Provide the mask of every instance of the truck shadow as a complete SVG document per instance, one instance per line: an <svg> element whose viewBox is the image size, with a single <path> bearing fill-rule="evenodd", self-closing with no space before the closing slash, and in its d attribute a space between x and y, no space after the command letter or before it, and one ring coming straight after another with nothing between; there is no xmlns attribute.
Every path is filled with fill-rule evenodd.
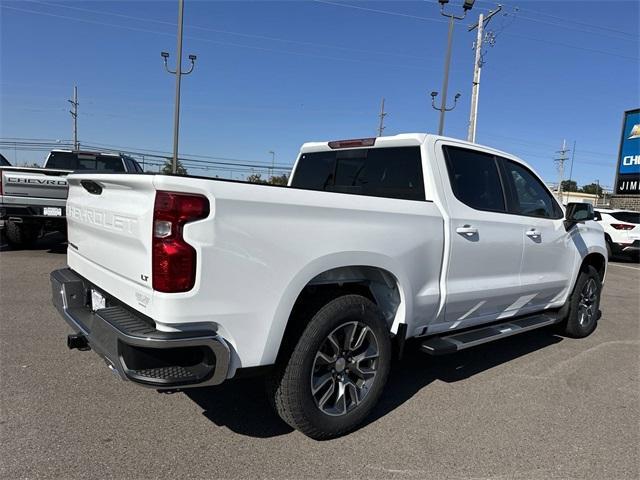
<svg viewBox="0 0 640 480"><path fill-rule="evenodd" d="M23 251L47 251L47 253L60 254L66 254L67 248L66 238L63 234L56 232L46 234L32 245L25 247L17 248L9 245L4 235L0 239L0 252L20 250Z"/></svg>
<svg viewBox="0 0 640 480"><path fill-rule="evenodd" d="M376 421L408 401L418 392L436 380L450 383L460 381L482 372L562 341L562 338L556 335L548 328L525 333L503 340L483 345L454 354L437 357L431 357L417 350L417 342L410 342L407 346L402 360L394 362L386 388L378 404L361 428ZM266 396L263 377L229 380L220 386L189 390L183 392L203 410L203 415L217 426L223 426L238 434L261 438L268 438L290 433L293 429L283 422L270 406Z"/></svg>

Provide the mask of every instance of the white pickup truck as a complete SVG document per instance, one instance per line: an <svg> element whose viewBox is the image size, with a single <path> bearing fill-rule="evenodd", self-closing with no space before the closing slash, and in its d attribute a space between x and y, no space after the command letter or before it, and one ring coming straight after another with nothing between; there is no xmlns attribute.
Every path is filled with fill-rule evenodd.
<svg viewBox="0 0 640 480"><path fill-rule="evenodd" d="M43 234L50 231L66 231L65 208L68 188L66 178L69 173L81 171L98 173L142 173L143 169L133 158L120 154L56 149L49 153L42 167L13 167L9 165L0 164L0 231L5 231L8 242L15 247L29 246Z"/></svg>
<svg viewBox="0 0 640 480"><path fill-rule="evenodd" d="M517 157L490 148L429 134L406 134L389 137L303 144L287 188L205 178L159 175L70 175L68 203L68 268L51 272L53 303L75 332L66 339L70 348L93 349L119 377L157 389L176 389L219 384L243 371L266 372L269 396L282 419L314 439L330 438L351 431L366 417L380 396L388 376L394 348L401 353L405 340L416 336L423 352L437 356L548 325L571 337L587 337L596 327L608 256L603 233L589 204L570 204L565 212L535 173Z"/></svg>

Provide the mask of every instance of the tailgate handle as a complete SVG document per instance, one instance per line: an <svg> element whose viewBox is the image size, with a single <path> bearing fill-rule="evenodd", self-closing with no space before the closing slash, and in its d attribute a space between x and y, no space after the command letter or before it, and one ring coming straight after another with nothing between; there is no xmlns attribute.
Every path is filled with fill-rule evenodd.
<svg viewBox="0 0 640 480"><path fill-rule="evenodd" d="M102 192L102 186L98 184L98 183L91 180L81 180L81 184L84 188L86 190L90 193L96 195L100 195Z"/></svg>

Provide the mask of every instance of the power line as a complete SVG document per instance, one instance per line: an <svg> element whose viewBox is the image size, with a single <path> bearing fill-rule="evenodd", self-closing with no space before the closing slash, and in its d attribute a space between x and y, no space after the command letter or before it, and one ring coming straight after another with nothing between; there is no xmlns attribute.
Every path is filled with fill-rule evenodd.
<svg viewBox="0 0 640 480"><path fill-rule="evenodd" d="M435 22L440 23L447 23L447 21L445 20L435 18L418 16L414 15L384 10L376 9L354 5L323 0L312 0L317 3L335 6L337 7L348 8L382 14L393 16L409 18L425 21Z"/></svg>
<svg viewBox="0 0 640 480"><path fill-rule="evenodd" d="M256 34L224 30L190 24L185 24L189 29L193 29L249 38L261 40L266 40L316 47L348 51L358 53L365 53L416 59L420 57L415 55L392 52L366 50L326 44L261 35ZM105 15L109 15L132 20L154 23L175 27L176 23L155 19L134 16L100 10L89 9L80 7L33 0L29 0L33 3L49 6L59 7L81 11L94 14Z"/></svg>
<svg viewBox="0 0 640 480"><path fill-rule="evenodd" d="M637 38L638 36L637 34L626 32L619 30L619 28L607 27L600 25L585 22L569 18L559 16L540 11L534 10L528 8L524 8L517 6L518 10L552 18L559 20L565 23L572 23L588 27L631 36ZM476 0L480 3L493 3L489 0Z"/></svg>
<svg viewBox="0 0 640 480"><path fill-rule="evenodd" d="M595 49L584 47L548 40L511 33L506 33L504 34L533 41L554 44L570 48L578 49L621 58L634 60L638 60L636 57ZM317 3L321 3L341 7L369 11L381 14L411 18L426 21L441 22L443 21L439 20L427 17L423 17L384 10L375 9L347 4L333 2L322 0L313 0Z"/></svg>
<svg viewBox="0 0 640 480"><path fill-rule="evenodd" d="M360 63L382 65L389 67L423 70L434 70L414 65L400 64L392 64L361 59L352 59L284 50L226 42L191 36L184 36L188 39L226 46L272 52L281 54L301 56L354 63ZM109 23L33 10L0 4L1 8L33 14L78 21L91 24L124 29L138 32L172 36L171 33L117 24ZM574 45L511 33L504 34L529 40L558 45L569 48L583 50L604 55L638 61L637 57L629 56L607 51ZM377 13L395 16L412 18L424 21L441 22L441 20L425 17L363 7L320 0L313 0L318 3L322 3L335 6L370 11ZM377 54L385 52L370 52Z"/></svg>
<svg viewBox="0 0 640 480"><path fill-rule="evenodd" d="M355 59L325 55L312 54L303 52L290 51L271 48L219 41L210 39L185 35L184 38L219 45L256 50L281 54L326 59L324 60L341 61L352 63L359 63L398 68L403 68L426 71L431 71L435 69L415 65L401 64L391 64L387 62L379 62L367 60L361 58ZM41 15L87 23L91 24L123 29L145 33L174 36L167 32L162 32L117 24L96 21L80 18L21 8L0 4L0 8L8 9L32 14Z"/></svg>
<svg viewBox="0 0 640 480"><path fill-rule="evenodd" d="M225 157L215 157L200 155L184 154L179 157L181 161L187 161L202 164L206 164L226 166L234 166L250 168L260 168L267 169L272 167L271 162L261 162L243 159L237 159ZM71 142L67 140L61 141L44 141L37 139L0 138L0 148L15 148L26 150L49 151L57 148L72 147ZM130 147L102 144L95 142L87 141L83 143L83 149L99 151L112 152L130 154L136 156L145 156L165 160L171 157L171 152L155 150L150 150ZM280 164L273 163L274 170L290 170L292 165Z"/></svg>

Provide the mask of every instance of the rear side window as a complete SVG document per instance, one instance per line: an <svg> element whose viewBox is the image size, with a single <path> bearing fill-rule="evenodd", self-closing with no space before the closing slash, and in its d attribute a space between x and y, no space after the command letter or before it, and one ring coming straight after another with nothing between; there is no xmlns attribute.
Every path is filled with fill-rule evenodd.
<svg viewBox="0 0 640 480"><path fill-rule="evenodd" d="M321 190L360 195L411 200L424 200L425 196L421 158L419 147L395 147L393 148L361 149L343 150L303 154L300 158L292 182L293 187L315 190Z"/></svg>
<svg viewBox="0 0 640 480"><path fill-rule="evenodd" d="M562 218L563 214L560 208L555 200L542 183L535 175L523 166L509 160L503 160L507 176L513 191L510 212L519 215L555 219Z"/></svg>
<svg viewBox="0 0 640 480"><path fill-rule="evenodd" d="M479 210L506 212L504 194L496 161L493 155L457 147L445 146L444 150L449 177L453 192L457 199L472 208Z"/></svg>
<svg viewBox="0 0 640 480"><path fill-rule="evenodd" d="M610 215L617 220L622 222L636 224L640 224L640 213L636 212L610 212Z"/></svg>

